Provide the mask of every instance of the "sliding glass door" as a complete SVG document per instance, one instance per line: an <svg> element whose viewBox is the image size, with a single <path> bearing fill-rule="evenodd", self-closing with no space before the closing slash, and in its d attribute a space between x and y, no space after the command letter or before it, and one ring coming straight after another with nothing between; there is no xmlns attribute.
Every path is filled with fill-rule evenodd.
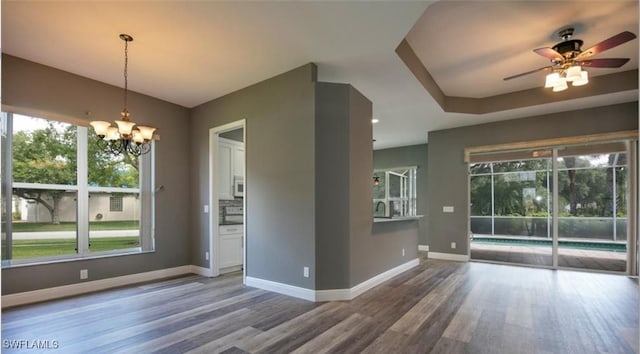
<svg viewBox="0 0 640 354"><path fill-rule="evenodd" d="M559 211L558 216L558 266L565 267L623 272L627 270L627 203L628 199L627 156L625 143L607 145L574 147L559 151L557 160L559 189L558 194ZM588 150L590 154L580 153L580 150Z"/></svg>
<svg viewBox="0 0 640 354"><path fill-rule="evenodd" d="M551 159L547 158L525 160L479 163L470 165L470 196L471 258L474 259L545 266L552 266L552 255L550 225L550 200L549 196Z"/></svg>
<svg viewBox="0 0 640 354"><path fill-rule="evenodd" d="M615 142L523 151L494 153L477 157L469 164L470 234L470 257L474 260L523 264L554 268L563 267L618 272L626 272L628 259L628 217L629 187L628 142Z"/></svg>

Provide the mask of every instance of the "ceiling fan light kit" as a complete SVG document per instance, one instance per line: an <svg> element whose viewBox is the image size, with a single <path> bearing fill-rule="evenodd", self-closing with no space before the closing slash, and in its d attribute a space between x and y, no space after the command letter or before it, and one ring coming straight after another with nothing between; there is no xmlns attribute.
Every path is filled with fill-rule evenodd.
<svg viewBox="0 0 640 354"><path fill-rule="evenodd" d="M574 28L568 28L557 33L563 41L550 48L546 47L534 49L535 53L550 59L552 65L504 78L505 81L540 71L551 71L545 78L545 88L552 88L553 93L567 90L569 81L574 86L581 86L586 85L589 81L589 73L582 68L586 66L597 68L619 68L629 61L629 58L614 58L592 59L585 60L586 58L617 46L636 38L636 35L627 31L622 32L601 42L586 50L581 49L583 41L578 39L572 39Z"/></svg>
<svg viewBox="0 0 640 354"><path fill-rule="evenodd" d="M572 86L582 86L588 84L588 72L583 70L582 70L581 66L576 65L568 67L567 69L562 69L558 72L549 73L546 77L545 84L545 88L553 88L553 92L565 91L568 87L568 82L572 82Z"/></svg>

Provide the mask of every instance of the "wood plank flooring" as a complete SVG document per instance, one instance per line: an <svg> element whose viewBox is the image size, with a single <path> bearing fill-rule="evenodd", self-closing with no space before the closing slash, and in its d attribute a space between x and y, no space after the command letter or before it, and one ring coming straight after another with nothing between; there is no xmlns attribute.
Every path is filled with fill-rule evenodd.
<svg viewBox="0 0 640 354"><path fill-rule="evenodd" d="M472 262L466 263L427 260L423 254L421 264L350 301L314 303L241 285L240 273L211 279L198 276L189 276L5 310L2 314L2 353L37 353L23 344L22 350L7 348L23 339L29 345L38 340L58 347L40 351L51 353L374 353L638 353L638 279L617 275L538 269Z"/></svg>

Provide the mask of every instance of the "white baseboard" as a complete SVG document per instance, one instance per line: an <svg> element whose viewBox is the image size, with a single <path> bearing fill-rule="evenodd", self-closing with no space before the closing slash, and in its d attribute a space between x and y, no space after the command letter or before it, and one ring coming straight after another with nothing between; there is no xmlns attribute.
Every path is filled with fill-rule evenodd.
<svg viewBox="0 0 640 354"><path fill-rule="evenodd" d="M454 261L464 262L469 261L469 256L467 255L455 254L443 253L433 252L429 252L428 254L428 258L431 259L447 260Z"/></svg>
<svg viewBox="0 0 640 354"><path fill-rule="evenodd" d="M259 288L266 290L315 302L334 301L346 301L351 300L370 289L419 264L419 260L417 258L375 276L349 289L312 290L257 278L246 276L246 285Z"/></svg>
<svg viewBox="0 0 640 354"><path fill-rule="evenodd" d="M429 246L427 245L418 245L418 251L427 251L428 253L429 249Z"/></svg>
<svg viewBox="0 0 640 354"><path fill-rule="evenodd" d="M117 287L181 275L193 273L200 274L196 268L201 268L191 265L177 267L116 277L61 286L18 293L5 295L1 296L1 307L5 308L66 297Z"/></svg>
<svg viewBox="0 0 640 354"><path fill-rule="evenodd" d="M178 267L159 270L79 283L6 295L1 296L1 307L5 308L50 300L134 284L187 274L196 274L208 277L213 276L210 269L193 265L186 265ZM247 276L245 285L255 287L315 302L351 300L372 288L401 273L418 265L419 259L412 260L375 276L349 289L313 290L276 282ZM430 258L436 258L430 253Z"/></svg>
<svg viewBox="0 0 640 354"><path fill-rule="evenodd" d="M419 265L419 259L417 258L375 276L351 288L351 298L347 300L355 298L370 289L412 268Z"/></svg>
<svg viewBox="0 0 640 354"><path fill-rule="evenodd" d="M315 291L310 289L303 288L286 284L248 276L245 276L245 285L282 294L290 296L299 298L310 301L315 301Z"/></svg>
<svg viewBox="0 0 640 354"><path fill-rule="evenodd" d="M191 265L191 273L207 277L212 277L214 276L212 270L209 268L200 267L200 266Z"/></svg>
<svg viewBox="0 0 640 354"><path fill-rule="evenodd" d="M233 272L239 271L243 269L243 266L241 265L236 265L238 266L233 266L224 268L220 268L219 271L220 275Z"/></svg>

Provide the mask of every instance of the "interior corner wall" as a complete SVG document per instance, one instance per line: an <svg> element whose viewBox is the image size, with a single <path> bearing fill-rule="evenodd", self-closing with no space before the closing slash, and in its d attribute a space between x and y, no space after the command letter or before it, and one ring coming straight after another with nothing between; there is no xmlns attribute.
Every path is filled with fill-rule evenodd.
<svg viewBox="0 0 640 354"><path fill-rule="evenodd" d="M350 182L350 289L378 275L417 258L417 228L414 221L373 223L372 182L373 165L372 118L372 103L352 86L350 94L349 134ZM406 252L402 255L403 247Z"/></svg>
<svg viewBox="0 0 640 354"><path fill-rule="evenodd" d="M350 288L349 268L350 252L350 156L348 152L350 144L350 99L350 86L345 84L323 83L316 83L316 222L315 226L316 230L315 250L316 254L316 289L321 290Z"/></svg>
<svg viewBox="0 0 640 354"><path fill-rule="evenodd" d="M433 252L468 255L468 173L464 158L465 147L497 144L593 134L638 129L638 101L620 104L551 114L431 132L428 136L427 185L429 220L427 228L429 237L429 251ZM454 206L454 213L442 213L443 206ZM451 242L457 242L456 250L451 248Z"/></svg>
<svg viewBox="0 0 640 354"><path fill-rule="evenodd" d="M190 113L190 150L193 160L189 181L192 189L192 200L191 209L195 211L190 219L194 229L194 242L192 254L194 264L208 268L203 252L209 249L209 215L202 212L202 206L209 203L209 129L245 118L246 129L245 154L247 168L245 177L246 197L246 262L245 267L247 276L309 289L315 287L315 175L315 84L317 67L313 64L308 64L193 108ZM303 277L304 266L310 267L310 278Z"/></svg>
<svg viewBox="0 0 640 354"><path fill-rule="evenodd" d="M185 193L190 167L187 153L183 147L188 145L188 131L183 127L188 119L188 109L171 103L129 91L129 107L133 120L157 127L162 139L156 143L155 184L165 188L155 196L155 251L147 253L8 268L2 269L2 295L80 283L79 269L88 269L90 281L192 264L189 251L190 245L189 194ZM119 118L122 105L122 88L116 87L12 56L2 54L2 104L57 116L63 116L79 122L97 119L111 120ZM89 119L84 115L87 111L93 112Z"/></svg>
<svg viewBox="0 0 640 354"><path fill-rule="evenodd" d="M416 145L378 150L374 150L373 157L374 170L379 169L389 169L397 167L417 166L416 186L417 200L417 214L426 216L418 221L418 241L419 245L429 245L427 229L428 217L427 206L428 202L427 189L427 164L428 144L421 144Z"/></svg>

